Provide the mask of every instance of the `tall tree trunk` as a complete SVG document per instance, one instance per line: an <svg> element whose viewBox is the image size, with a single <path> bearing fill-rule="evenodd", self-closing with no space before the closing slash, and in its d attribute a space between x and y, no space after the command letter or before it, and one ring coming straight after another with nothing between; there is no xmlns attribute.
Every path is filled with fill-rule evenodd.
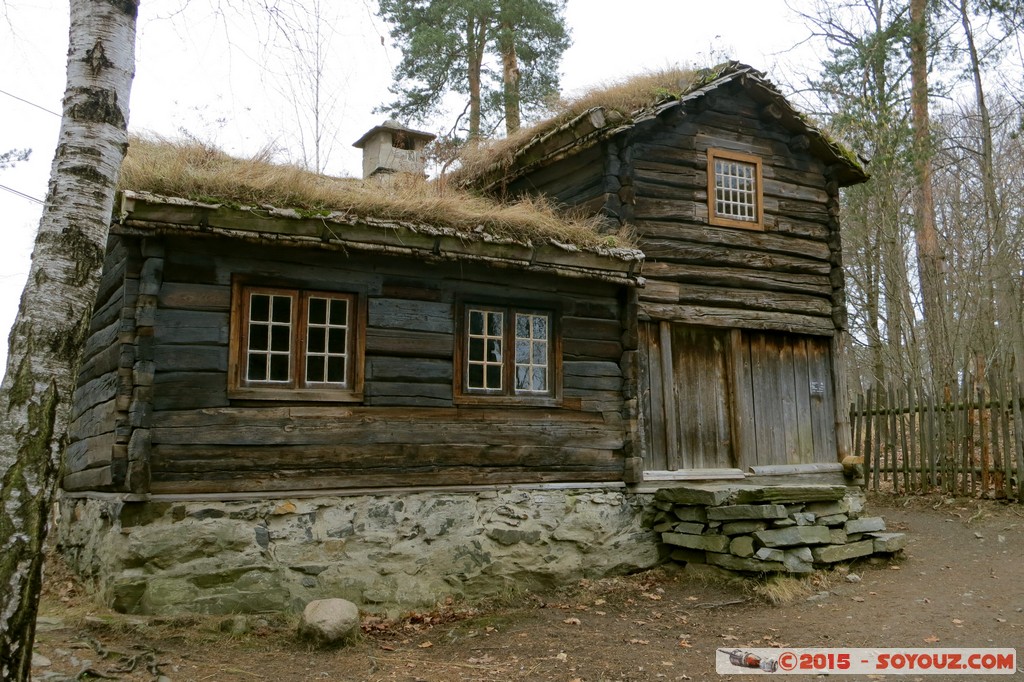
<svg viewBox="0 0 1024 682"><path fill-rule="evenodd" d="M127 147L128 102L133 75L137 0L70 0L70 41L62 123L47 196L33 252L32 265L9 341L9 353L0 402L0 473L0 680L28 680L41 580L48 514L56 490L79 359L98 285L119 169Z"/></svg>
<svg viewBox="0 0 1024 682"><path fill-rule="evenodd" d="M993 136L990 112L986 100L981 72L981 64L970 19L970 12L966 0L960 0L959 7L961 22L967 43L970 65L979 117L981 141L980 174L982 182L986 223L991 236L990 253L991 271L989 275L993 288L994 320L998 322L998 327L993 325L992 330L998 336L994 340L996 353L1006 354L1007 349L1015 358L1014 366L1016 381L1024 381L1024 320L1021 316L1021 304L1014 296L1013 281L1019 264L1007 238L1006 226L997 193L994 163ZM1002 363L1007 369L1010 363Z"/></svg>
<svg viewBox="0 0 1024 682"><path fill-rule="evenodd" d="M482 63L486 46L489 18L470 14L467 24L467 50L468 80L470 100L469 128L468 137L470 141L477 141L481 134L481 112L482 108L481 91Z"/></svg>
<svg viewBox="0 0 1024 682"><path fill-rule="evenodd" d="M928 45L929 35L926 8L927 0L910 0L911 113L913 124L914 146L914 162L917 180L914 195L917 257L922 295L926 346L928 350L932 379L939 385L950 382L953 369L953 361L948 329L944 255L938 240L934 205L928 95Z"/></svg>
<svg viewBox="0 0 1024 682"><path fill-rule="evenodd" d="M506 127L506 133L510 135L516 132L521 126L520 81L520 73L515 43L515 28L507 19L499 26L499 50L501 55L503 71L503 99Z"/></svg>

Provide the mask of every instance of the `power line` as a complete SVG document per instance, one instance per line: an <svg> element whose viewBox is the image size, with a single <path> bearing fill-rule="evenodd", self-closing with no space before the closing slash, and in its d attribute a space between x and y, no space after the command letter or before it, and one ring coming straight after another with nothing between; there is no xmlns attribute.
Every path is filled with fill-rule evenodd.
<svg viewBox="0 0 1024 682"><path fill-rule="evenodd" d="M4 185L0 184L0 190L3 190L30 201L43 205L45 202L37 198L14 189Z"/></svg>
<svg viewBox="0 0 1024 682"><path fill-rule="evenodd" d="M37 104L8 92L0 89L0 93L22 102L45 112L60 118L62 115Z"/></svg>

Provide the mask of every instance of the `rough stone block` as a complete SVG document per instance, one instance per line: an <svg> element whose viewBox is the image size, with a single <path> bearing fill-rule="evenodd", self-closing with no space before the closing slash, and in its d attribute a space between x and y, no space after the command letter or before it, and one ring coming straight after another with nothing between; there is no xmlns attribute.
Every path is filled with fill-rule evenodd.
<svg viewBox="0 0 1024 682"><path fill-rule="evenodd" d="M691 535L675 533L662 533L662 541L671 545L714 552L724 552L728 551L730 541L729 537L721 535Z"/></svg>
<svg viewBox="0 0 1024 682"><path fill-rule="evenodd" d="M685 563L702 564L706 563L706 556L704 551L686 548L676 548L670 553L670 558L674 561Z"/></svg>
<svg viewBox="0 0 1024 682"><path fill-rule="evenodd" d="M705 525L701 523L684 522L677 522L673 527L676 532L680 533L698 535L702 534L705 529Z"/></svg>
<svg viewBox="0 0 1024 682"><path fill-rule="evenodd" d="M848 510L848 504L846 499L830 502L814 502L806 505L804 511L814 514L819 517L824 516L833 516L839 514L845 514Z"/></svg>
<svg viewBox="0 0 1024 682"><path fill-rule="evenodd" d="M655 494L656 502L667 502L682 505L694 505L717 506L725 503L735 494L735 486L719 485L690 485L659 489Z"/></svg>
<svg viewBox="0 0 1024 682"><path fill-rule="evenodd" d="M785 547L799 545L819 544L828 543L831 538L828 529L821 526L791 526L793 527L761 531L754 533L756 540L768 547Z"/></svg>
<svg viewBox="0 0 1024 682"><path fill-rule="evenodd" d="M784 550L773 548L762 547L755 552L754 558L764 561L779 562L783 562L785 558L785 554Z"/></svg>
<svg viewBox="0 0 1024 682"><path fill-rule="evenodd" d="M768 519L783 519L788 516L785 507L775 504L754 504L750 505L733 505L708 508L708 519L721 521Z"/></svg>
<svg viewBox="0 0 1024 682"><path fill-rule="evenodd" d="M873 551L877 553L893 553L903 550L906 544L907 537L902 533L891 533L874 532L866 534L873 539Z"/></svg>
<svg viewBox="0 0 1024 682"><path fill-rule="evenodd" d="M675 524L670 521L663 521L653 526L652 530L656 533L671 532L674 528Z"/></svg>
<svg viewBox="0 0 1024 682"><path fill-rule="evenodd" d="M844 529L836 527L837 528L830 528L829 530L831 538L830 540L830 544L846 544L849 540L849 539Z"/></svg>
<svg viewBox="0 0 1024 682"><path fill-rule="evenodd" d="M782 528L789 527L797 525L797 523L794 519L790 518L785 518L783 519L777 519L772 522L772 527L777 528Z"/></svg>
<svg viewBox="0 0 1024 682"><path fill-rule="evenodd" d="M785 556L791 556L801 561L810 562L814 559L810 547L797 547L792 549L784 550Z"/></svg>
<svg viewBox="0 0 1024 682"><path fill-rule="evenodd" d="M846 514L837 514L833 515L818 516L816 523L820 525L829 526L839 526L845 524L849 519Z"/></svg>
<svg viewBox="0 0 1024 682"><path fill-rule="evenodd" d="M857 542L850 543L843 545L831 545L820 547L815 547L811 549L813 558L816 563L833 563L852 559L872 554L874 550L873 540L870 539Z"/></svg>
<svg viewBox="0 0 1024 682"><path fill-rule="evenodd" d="M857 518L864 510L866 502L866 498L862 490L856 488L850 490L844 499L847 506L847 512L851 518Z"/></svg>
<svg viewBox="0 0 1024 682"><path fill-rule="evenodd" d="M730 554L722 554L710 552L706 554L707 563L731 570L737 571L763 573L768 572L782 572L785 570L784 566L781 562L767 561L763 561L752 558L743 558L734 556Z"/></svg>
<svg viewBox="0 0 1024 682"><path fill-rule="evenodd" d="M657 497L653 503L654 507L662 511L668 512L671 511L674 505L671 501L667 500L657 499Z"/></svg>
<svg viewBox="0 0 1024 682"><path fill-rule="evenodd" d="M298 626L300 636L313 640L318 643L328 645L341 643L358 633L359 623L359 611L355 604L347 600L335 598L311 601L305 608Z"/></svg>
<svg viewBox="0 0 1024 682"><path fill-rule="evenodd" d="M797 525L813 525L815 522L817 517L814 513L804 512L797 512L791 515Z"/></svg>
<svg viewBox="0 0 1024 682"><path fill-rule="evenodd" d="M746 558L753 556L754 552L754 539L748 535L734 537L729 544L729 552L734 555L739 557Z"/></svg>
<svg viewBox="0 0 1024 682"><path fill-rule="evenodd" d="M724 523L721 527L721 532L726 535L739 535L752 533L767 528L767 522L754 520L752 521L739 521Z"/></svg>
<svg viewBox="0 0 1024 682"><path fill-rule="evenodd" d="M848 520L845 525L845 529L848 534L874 532L880 532L885 530L885 521L880 517L867 517Z"/></svg>
<svg viewBox="0 0 1024 682"><path fill-rule="evenodd" d="M761 502L782 503L792 502L831 501L842 499L847 492L847 488L843 486L812 484L810 485L776 485L741 489L737 490L733 499L734 504L745 504Z"/></svg>
<svg viewBox="0 0 1024 682"><path fill-rule="evenodd" d="M814 570L813 564L802 560L797 557L787 553L783 562L785 569L788 573L801 574L812 573Z"/></svg>
<svg viewBox="0 0 1024 682"><path fill-rule="evenodd" d="M675 505L672 511L676 518L681 521L703 523L707 523L707 517L706 508L702 506L692 505Z"/></svg>

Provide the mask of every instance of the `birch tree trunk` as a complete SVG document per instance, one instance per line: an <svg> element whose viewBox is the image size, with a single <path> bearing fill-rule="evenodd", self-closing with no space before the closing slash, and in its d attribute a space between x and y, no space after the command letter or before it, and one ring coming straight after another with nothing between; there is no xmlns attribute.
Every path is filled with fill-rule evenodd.
<svg viewBox="0 0 1024 682"><path fill-rule="evenodd" d="M118 174L127 146L128 101L134 70L134 47L138 0L70 0L70 27L66 90L63 102L63 117L45 205L32 256L32 264L9 341L9 356L0 399L0 667L0 680L28 680L41 580L48 514L58 483L78 363L98 285Z"/></svg>

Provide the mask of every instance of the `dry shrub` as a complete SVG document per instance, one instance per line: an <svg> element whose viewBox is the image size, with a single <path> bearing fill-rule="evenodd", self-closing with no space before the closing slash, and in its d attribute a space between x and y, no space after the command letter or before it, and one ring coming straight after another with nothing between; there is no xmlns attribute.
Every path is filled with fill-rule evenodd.
<svg viewBox="0 0 1024 682"><path fill-rule="evenodd" d="M534 197L502 203L411 175L395 175L386 180L340 178L309 172L295 165L271 163L267 150L249 159L237 159L210 145L191 140L171 140L154 137L133 137L121 173L120 188L207 202L243 206L270 206L296 209L318 215L339 212L356 217L427 224L470 233L481 231L497 237L523 242L556 242L584 247L629 246L628 235L611 236L600 233L601 219L562 215L546 200Z"/></svg>

